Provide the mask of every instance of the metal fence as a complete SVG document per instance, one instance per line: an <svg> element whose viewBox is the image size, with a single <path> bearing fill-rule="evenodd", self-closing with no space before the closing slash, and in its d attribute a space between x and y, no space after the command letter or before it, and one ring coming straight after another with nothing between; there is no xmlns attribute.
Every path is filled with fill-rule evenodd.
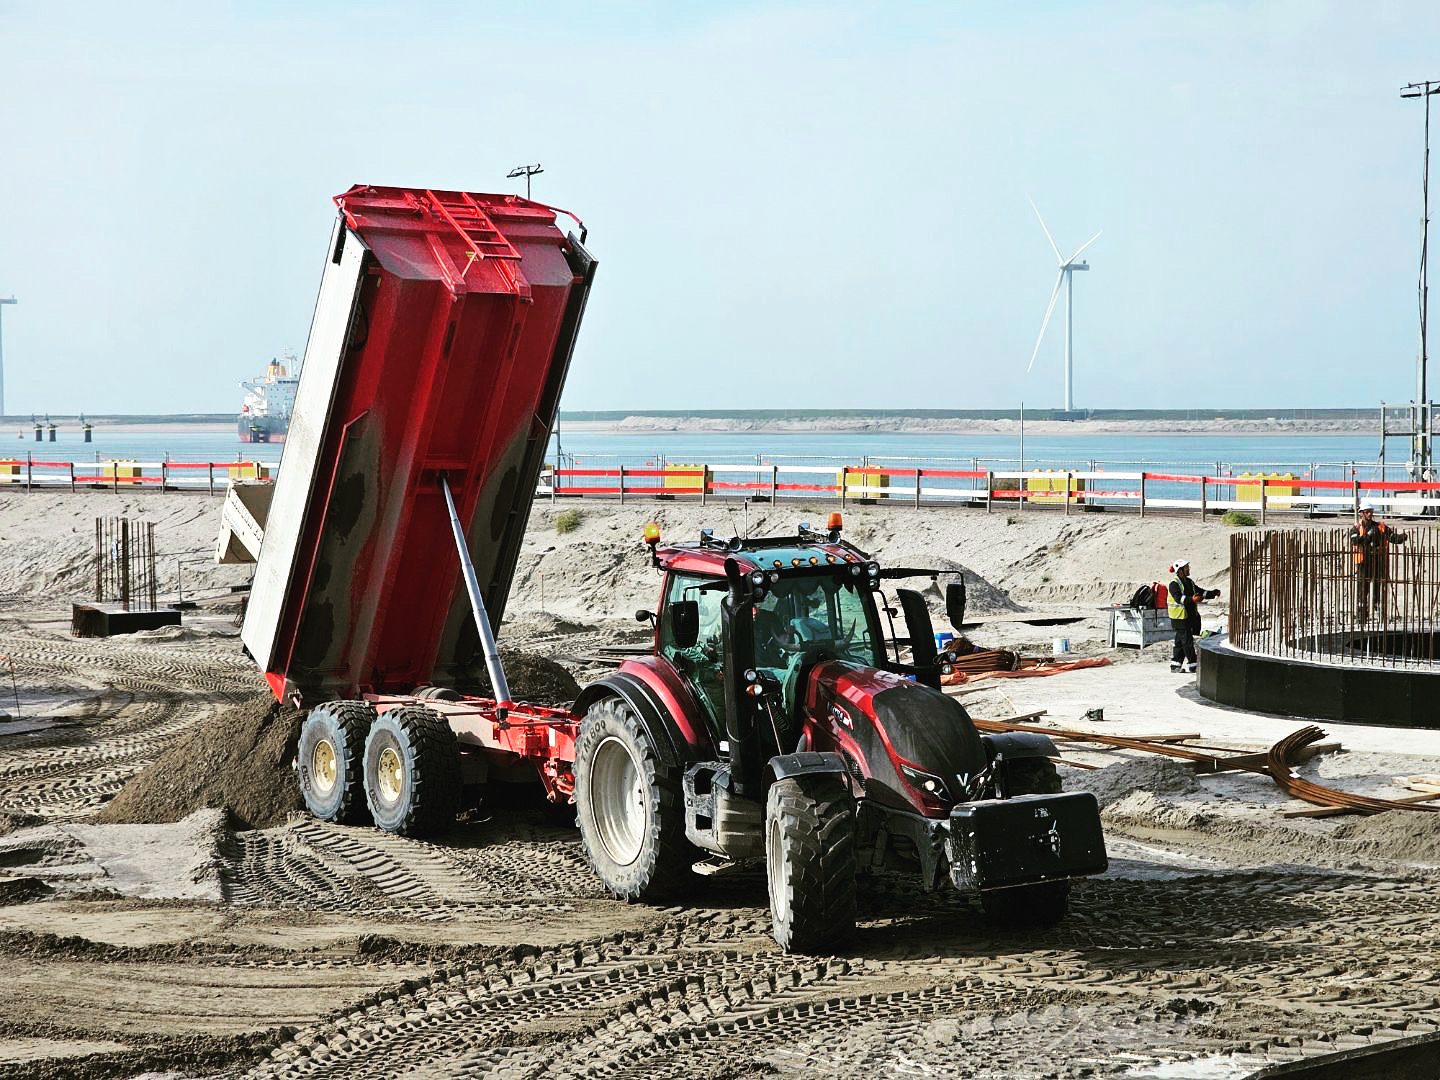
<svg viewBox="0 0 1440 1080"><path fill-rule="evenodd" d="M1422 527L1404 531L1405 543L1391 543L1365 559L1358 558L1347 529L1308 529L1243 532L1231 536L1229 636L1232 645L1254 653L1331 663L1385 667L1426 667L1440 663L1440 528Z"/></svg>

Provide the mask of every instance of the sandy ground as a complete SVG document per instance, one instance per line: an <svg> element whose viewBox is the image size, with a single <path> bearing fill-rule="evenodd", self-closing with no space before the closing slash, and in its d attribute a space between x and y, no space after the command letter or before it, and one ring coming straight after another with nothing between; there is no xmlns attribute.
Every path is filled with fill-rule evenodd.
<svg viewBox="0 0 1440 1080"><path fill-rule="evenodd" d="M707 880L689 905L656 909L607 901L586 868L576 833L524 810L482 812L432 843L324 824L298 814L274 828L241 830L218 808L160 825L99 825L90 820L140 770L197 724L263 700L263 685L240 651L228 587L244 568L187 568L187 590L215 596L180 629L97 642L69 638L67 602L85 595L92 518L122 512L155 520L162 550L206 549L213 535L219 500L187 495L8 495L0 499L0 653L13 659L21 707L0 703L0 888L0 1076L730 1076L1241 1077L1261 1066L1440 1028L1440 823L1420 812L1367 818L1285 819L1290 801L1264 778L1236 773L1199 777L1183 764L1116 752L1067 753L1066 785L1094 789L1104 807L1112 870L1077 887L1071 916L1044 934L1000 931L968 903L883 875L864 882L858 939L843 957L785 957L770 941L763 879L753 871ZM1228 531L1189 520L857 508L846 514L849 536L888 562L965 568L978 641L1049 652L1052 637L1068 636L1081 654L1107 653L1101 605L1125 597L1182 553L1203 582L1221 584ZM545 651L586 678L600 646L643 642L633 611L653 604L659 583L638 542L641 524L658 516L669 536L746 525L741 507L588 506L579 529L557 537L548 505L533 514L503 640ZM1158 646L1105 667L1042 679L968 684L955 691L977 717L1040 711L1070 727L1094 706L1105 709L1096 731L1200 734L1205 744L1261 749L1297 722L1215 708L1194 697L1193 681L1170 674ZM1393 776L1440 772L1440 737L1391 729L1330 726L1345 749L1308 762L1305 775L1342 787L1398 796ZM786 507L768 519L751 506L749 528L781 530L825 510Z"/></svg>

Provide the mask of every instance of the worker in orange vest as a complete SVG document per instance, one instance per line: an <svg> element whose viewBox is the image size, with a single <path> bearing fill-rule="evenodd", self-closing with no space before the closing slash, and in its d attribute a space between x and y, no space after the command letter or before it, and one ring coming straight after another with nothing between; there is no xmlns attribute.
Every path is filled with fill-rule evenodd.
<svg viewBox="0 0 1440 1080"><path fill-rule="evenodd" d="M1367 620L1372 609L1378 612L1380 619L1385 618L1386 598L1385 583L1388 577L1389 548L1391 544L1404 544L1408 538L1406 534L1390 527L1375 518L1373 503L1366 501L1361 504L1357 522L1350 531L1350 539L1355 565L1357 593L1357 616L1362 622Z"/></svg>

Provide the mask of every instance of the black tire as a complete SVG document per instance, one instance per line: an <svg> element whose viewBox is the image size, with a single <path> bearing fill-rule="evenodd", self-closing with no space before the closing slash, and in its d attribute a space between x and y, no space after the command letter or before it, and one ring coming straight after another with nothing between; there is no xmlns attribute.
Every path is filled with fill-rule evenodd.
<svg viewBox="0 0 1440 1080"><path fill-rule="evenodd" d="M607 698L590 707L584 715L576 745L576 819L588 861L608 891L619 900L652 902L676 896L693 880L690 868L699 855L685 837L681 770L664 764L631 709L618 698ZM632 800L618 800L621 791L629 788Z"/></svg>
<svg viewBox="0 0 1440 1080"><path fill-rule="evenodd" d="M441 715L421 705L406 705L380 715L373 723L364 750L364 775L367 804L375 825L388 832L409 836L430 835L452 827L461 804L462 780L457 738Z"/></svg>
<svg viewBox="0 0 1440 1080"><path fill-rule="evenodd" d="M460 701L463 695L458 691L450 688L430 685L425 685L415 689L411 696L421 700L436 700L454 702Z"/></svg>
<svg viewBox="0 0 1440 1080"><path fill-rule="evenodd" d="M786 952L817 953L835 949L853 935L857 914L856 889L855 805L843 779L829 775L793 777L776 781L769 789L766 812L766 845L767 873L774 937Z"/></svg>
<svg viewBox="0 0 1440 1080"><path fill-rule="evenodd" d="M989 891L981 894L982 907L988 917L1001 924L1019 928L1043 928L1057 924L1067 914L1071 883L1068 879ZM1047 758L1028 758L1006 763L1006 797L1030 794L1057 794L1063 790L1055 763Z"/></svg>
<svg viewBox="0 0 1440 1080"><path fill-rule="evenodd" d="M365 795L363 760L365 741L376 714L374 706L362 701L333 701L324 703L311 710L302 724L297 751L296 766L301 793L309 813L322 820L342 824L365 824L370 820Z"/></svg>

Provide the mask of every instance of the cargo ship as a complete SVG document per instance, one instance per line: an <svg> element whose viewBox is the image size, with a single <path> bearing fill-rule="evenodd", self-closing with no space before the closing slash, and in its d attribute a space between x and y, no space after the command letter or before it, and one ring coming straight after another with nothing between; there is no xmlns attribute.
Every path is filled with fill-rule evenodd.
<svg viewBox="0 0 1440 1080"><path fill-rule="evenodd" d="M238 419L238 433L241 443L268 443L283 442L287 435L299 380L298 373L290 375L286 364L279 360L272 360L261 378L244 381L240 385L246 393ZM293 365L295 358L287 357Z"/></svg>

